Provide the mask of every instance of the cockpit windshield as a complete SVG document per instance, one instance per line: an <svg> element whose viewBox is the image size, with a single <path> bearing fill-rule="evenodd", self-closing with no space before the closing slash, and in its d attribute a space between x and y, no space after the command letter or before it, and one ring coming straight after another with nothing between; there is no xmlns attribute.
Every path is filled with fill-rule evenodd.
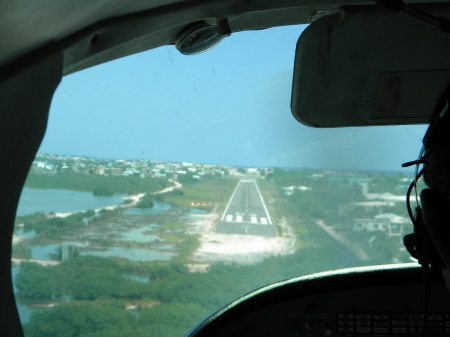
<svg viewBox="0 0 450 337"><path fill-rule="evenodd" d="M28 177L17 214L13 251L13 272L17 302L27 337L53 336L180 336L204 317L246 292L282 279L324 271L357 266L412 262L400 239L412 229L405 208L405 194L413 171L402 171L401 164L416 157L426 126L402 126L359 128L315 129L299 124L289 111L294 54L297 40L305 26L290 26L234 34L209 51L195 56L183 56L172 46L166 46L91 68L64 78L53 99L48 130Z"/></svg>

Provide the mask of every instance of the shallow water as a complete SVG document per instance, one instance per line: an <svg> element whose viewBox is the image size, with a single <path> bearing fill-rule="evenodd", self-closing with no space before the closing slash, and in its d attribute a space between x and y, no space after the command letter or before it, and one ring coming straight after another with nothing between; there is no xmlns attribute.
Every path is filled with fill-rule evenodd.
<svg viewBox="0 0 450 337"><path fill-rule="evenodd" d="M164 250L173 250L175 249L175 245L171 244L169 244L165 245L157 246L157 249Z"/></svg>
<svg viewBox="0 0 450 337"><path fill-rule="evenodd" d="M50 256L50 254L55 254L56 252L57 247L61 246L61 244L48 244L50 245L38 246L34 246L30 249L32 249L32 258L34 259L46 261L54 261Z"/></svg>
<svg viewBox="0 0 450 337"><path fill-rule="evenodd" d="M151 235L147 233L153 231L155 227L154 223L151 225L144 226L137 228L131 229L124 233L121 233L121 237L120 240L123 241L140 242L138 243L152 242L161 241L159 237L155 235Z"/></svg>
<svg viewBox="0 0 450 337"><path fill-rule="evenodd" d="M85 211L89 209L94 209L118 205L123 203L123 198L127 195L116 195L108 197L96 197L90 192L82 192L66 190L50 189L34 189L25 187L22 192L17 212L17 215L21 216L22 215L33 214L37 212L49 213Z"/></svg>
<svg viewBox="0 0 450 337"><path fill-rule="evenodd" d="M104 257L113 257L124 258L133 261L142 261L146 262L155 261L167 261L173 258L177 254L170 252L164 252L151 250L141 249L130 249L119 247L112 247L105 250L99 251L91 251L89 250L80 252L80 255L90 255Z"/></svg>
<svg viewBox="0 0 450 337"><path fill-rule="evenodd" d="M206 214L207 212L207 211L203 209L191 208L189 213L192 214Z"/></svg>
<svg viewBox="0 0 450 337"><path fill-rule="evenodd" d="M140 276L132 274L123 274L123 276L132 280L143 283L148 283L149 281L149 277L147 276Z"/></svg>
<svg viewBox="0 0 450 337"><path fill-rule="evenodd" d="M16 230L14 234L25 237L28 239L30 239L36 236L36 232L33 230L34 231L30 231L24 232L24 230L25 229L21 228L17 230Z"/></svg>

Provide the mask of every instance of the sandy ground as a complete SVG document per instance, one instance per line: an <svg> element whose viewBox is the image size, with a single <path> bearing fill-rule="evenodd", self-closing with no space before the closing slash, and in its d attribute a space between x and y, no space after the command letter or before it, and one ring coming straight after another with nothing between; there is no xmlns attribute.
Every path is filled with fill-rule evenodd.
<svg viewBox="0 0 450 337"><path fill-rule="evenodd" d="M131 200L131 202L127 204L123 204L119 205L109 206L101 208L95 209L95 212L99 212L102 210L113 210L117 208L126 208L135 206L145 194L146 193L141 193L133 195L123 198L125 200ZM61 218L67 217L78 212L58 212L60 213L56 213L52 216L57 217L63 217Z"/></svg>
<svg viewBox="0 0 450 337"><path fill-rule="evenodd" d="M19 265L24 262L32 262L45 266L52 265L56 265L60 263L59 261L46 261L34 259L26 259L12 258L11 260L13 265Z"/></svg>
<svg viewBox="0 0 450 337"><path fill-rule="evenodd" d="M152 193L155 194L160 194L169 192L175 190L173 189L178 189L183 187L184 186L180 183L174 180L170 179L167 180L171 182L174 184L174 185L159 191Z"/></svg>
<svg viewBox="0 0 450 337"><path fill-rule="evenodd" d="M194 223L190 233L195 233L200 234L200 246L197 251L193 254L193 258L205 267L205 264L216 262L223 262L245 264L250 264L260 262L265 258L271 256L290 254L294 252L295 237L290 227L283 218L280 225L282 229L281 236L273 237L250 235L226 234L220 234L215 232L215 227L217 224L220 216L215 209L212 213L205 215L197 215L199 220Z"/></svg>
<svg viewBox="0 0 450 337"><path fill-rule="evenodd" d="M95 212L99 213L102 209L105 210L113 210L119 208L127 208L134 207L140 200L145 194L146 193L138 193L140 194L135 194L128 197L122 198L125 200L131 200L131 202L127 204L123 204L111 206L108 206L103 208L95 209ZM183 187L184 186L180 183L176 181L170 179L168 180L174 184L174 185L153 193L154 194L161 194L169 192ZM59 212L61 213L56 213L52 216L57 217L66 217L72 214L77 213L75 212Z"/></svg>
<svg viewBox="0 0 450 337"><path fill-rule="evenodd" d="M27 238L25 236L21 236L14 234L13 233L13 237L12 241L13 245L14 245L26 240Z"/></svg>

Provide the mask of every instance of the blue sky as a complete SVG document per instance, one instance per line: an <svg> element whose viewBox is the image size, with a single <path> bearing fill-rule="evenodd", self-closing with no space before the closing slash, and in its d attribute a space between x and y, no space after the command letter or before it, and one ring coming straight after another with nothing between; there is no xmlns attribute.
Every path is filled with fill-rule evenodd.
<svg viewBox="0 0 450 337"><path fill-rule="evenodd" d="M419 151L421 138L425 130L425 126L325 129L313 129L302 125L293 118L290 109L290 98L295 46L303 27L297 26L250 32L236 33L211 50L197 56L183 56L172 46L167 46L98 66L66 77L58 89L52 103L48 131L41 148L43 152L113 159L140 159L143 150L146 160L190 162L245 166L307 167L333 169L399 170L402 162L414 159Z"/></svg>

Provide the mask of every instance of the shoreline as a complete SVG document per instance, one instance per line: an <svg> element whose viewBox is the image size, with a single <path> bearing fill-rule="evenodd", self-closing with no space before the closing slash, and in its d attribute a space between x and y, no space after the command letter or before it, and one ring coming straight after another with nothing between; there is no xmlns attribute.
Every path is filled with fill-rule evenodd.
<svg viewBox="0 0 450 337"><path fill-rule="evenodd" d="M102 210L114 210L120 208L130 208L136 205L146 193L140 193L138 194L137 194L121 198L124 200L132 200L132 202L127 204L122 204L110 206L101 207L93 210L97 213L98 213ZM64 218L76 213L85 212L83 211L75 211L73 212L60 212L47 215L50 217L57 217Z"/></svg>
<svg viewBox="0 0 450 337"><path fill-rule="evenodd" d="M111 206L107 206L95 209L94 210L97 214L102 210L114 210L120 208L131 208L135 206L142 199L146 193L139 193L125 197L121 198L124 200L131 200L131 202L126 204L120 204ZM162 190L152 193L153 195L162 194L173 191L173 190L182 188L183 186L182 184L176 181L169 179L168 181L173 183L174 185L166 188ZM76 213L85 212L86 210L82 211L64 212L59 212L51 214L47 214L47 217L51 218L54 217L65 218L71 215ZM12 240L12 244L15 245L27 240L27 237L13 234ZM15 228L25 226L22 222L21 224L16 224ZM17 264L20 264L22 259L16 259Z"/></svg>
<svg viewBox="0 0 450 337"><path fill-rule="evenodd" d="M97 214L102 210L113 210L121 208L131 208L137 205L137 203L148 193L138 193L136 194L121 198L124 200L133 200L129 203L125 204L120 204L111 206L107 206L95 209L94 210ZM153 192L150 194L155 195L162 194L173 191L173 190L182 188L183 186L182 184L176 181L169 179L168 181L174 184L173 186L170 186L159 191ZM82 212L84 211L76 211L74 212L60 212L52 214L51 217L59 217L64 218L76 213Z"/></svg>

